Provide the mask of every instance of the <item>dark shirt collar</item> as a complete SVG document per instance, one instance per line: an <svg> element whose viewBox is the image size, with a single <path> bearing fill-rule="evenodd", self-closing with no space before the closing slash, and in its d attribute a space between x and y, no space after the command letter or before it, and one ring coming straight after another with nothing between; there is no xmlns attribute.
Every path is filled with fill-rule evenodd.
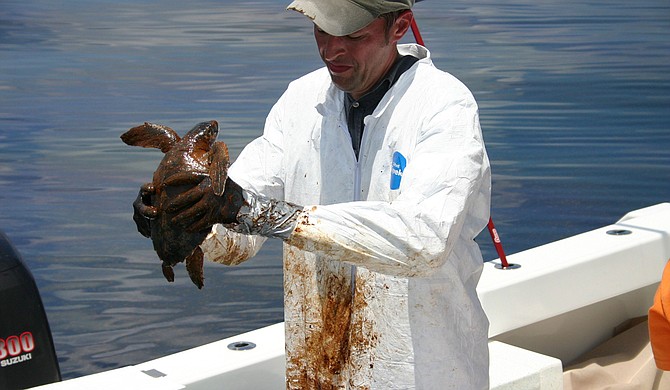
<svg viewBox="0 0 670 390"><path fill-rule="evenodd" d="M364 118L372 113L384 96L401 75L413 65L419 59L410 55L406 55L398 58L391 68L381 80L367 93L356 101L349 93L346 93L344 98L345 110L348 128L352 141L352 146L357 157L358 157L364 129Z"/></svg>
<svg viewBox="0 0 670 390"><path fill-rule="evenodd" d="M358 102L358 104L364 107L370 107L374 110L383 97L393 84L398 80L400 76L414 64L419 59L410 55L406 55L398 58L386 74L369 92L364 95L357 101L348 93L345 94L345 103L347 111L348 112L354 102Z"/></svg>

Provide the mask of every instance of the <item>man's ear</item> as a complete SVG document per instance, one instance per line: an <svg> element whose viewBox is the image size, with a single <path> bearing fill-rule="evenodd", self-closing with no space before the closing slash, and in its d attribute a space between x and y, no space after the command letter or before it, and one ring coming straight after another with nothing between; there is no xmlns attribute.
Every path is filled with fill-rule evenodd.
<svg viewBox="0 0 670 390"><path fill-rule="evenodd" d="M390 38L393 43L397 43L407 32L410 28L413 17L413 12L410 10L406 10L401 12L395 22L391 31Z"/></svg>

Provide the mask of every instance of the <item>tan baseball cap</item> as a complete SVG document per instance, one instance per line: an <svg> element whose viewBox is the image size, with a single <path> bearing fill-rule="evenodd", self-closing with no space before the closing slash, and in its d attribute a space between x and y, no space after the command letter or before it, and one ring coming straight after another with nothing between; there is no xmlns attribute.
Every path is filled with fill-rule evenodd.
<svg viewBox="0 0 670 390"><path fill-rule="evenodd" d="M286 8L289 10L294 10L303 14L309 18L321 29L327 33L334 36L343 36L351 34L363 28L381 15L385 13L393 12L411 8L415 1L413 0L295 0Z"/></svg>

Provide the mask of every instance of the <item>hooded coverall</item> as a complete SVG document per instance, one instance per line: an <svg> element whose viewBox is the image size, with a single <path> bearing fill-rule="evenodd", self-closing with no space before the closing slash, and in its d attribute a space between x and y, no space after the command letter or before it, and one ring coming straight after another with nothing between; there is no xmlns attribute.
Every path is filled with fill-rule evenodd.
<svg viewBox="0 0 670 390"><path fill-rule="evenodd" d="M488 222L490 199L490 168L480 128L477 105L469 90L454 77L434 67L427 49L417 45L399 45L400 54L421 58L397 80L366 121L358 159L354 154L344 112L344 93L333 84L325 67L293 81L269 113L262 136L247 145L229 171L229 176L247 191L305 206L297 225L284 244L284 291L287 389L484 389L488 387L487 319L475 291L484 262L474 238ZM255 254L264 237L244 236L217 225L202 246L208 259L227 264L238 264Z"/></svg>

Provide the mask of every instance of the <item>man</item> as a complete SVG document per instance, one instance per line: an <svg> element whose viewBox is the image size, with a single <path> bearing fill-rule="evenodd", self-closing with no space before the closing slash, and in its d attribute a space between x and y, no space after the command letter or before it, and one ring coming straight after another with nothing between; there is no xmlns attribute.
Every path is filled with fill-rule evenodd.
<svg viewBox="0 0 670 390"><path fill-rule="evenodd" d="M452 76L434 68L426 49L417 45L397 45L411 25L413 0L296 0L287 7L303 14L314 22L314 33L320 55L326 66L291 83L268 115L263 135L249 144L230 169L224 196L214 196L208 177L172 203L170 210L183 210L173 222L198 230L214 227L202 247L210 260L235 265L253 256L266 236L284 239L284 269L287 389L483 389L488 387L487 321L475 290L484 263L474 238L488 222L490 194L490 169L479 125L477 105L468 89ZM147 207L136 202L136 217Z"/></svg>

